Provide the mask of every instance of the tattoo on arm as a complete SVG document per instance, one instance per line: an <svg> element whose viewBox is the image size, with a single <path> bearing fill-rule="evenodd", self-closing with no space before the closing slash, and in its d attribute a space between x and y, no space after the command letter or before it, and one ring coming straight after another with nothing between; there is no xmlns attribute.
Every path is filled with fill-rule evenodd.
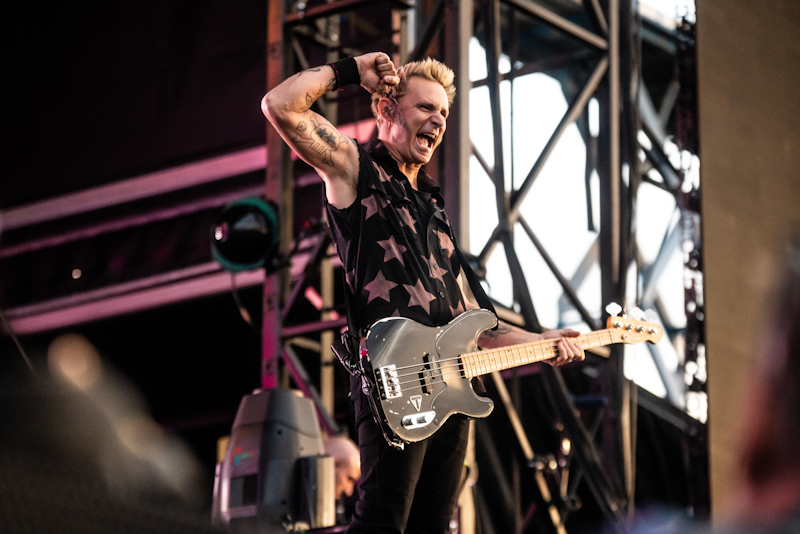
<svg viewBox="0 0 800 534"><path fill-rule="evenodd" d="M321 67L316 67L318 68L313 68L298 72L295 76L300 77L307 72L319 72L321 71Z"/></svg>
<svg viewBox="0 0 800 534"><path fill-rule="evenodd" d="M309 110L313 104L314 103L314 99L309 95L311 94L306 93L305 98L305 106L302 107L298 110L302 113L303 113Z"/></svg>
<svg viewBox="0 0 800 534"><path fill-rule="evenodd" d="M485 330L482 334L492 339L496 339L500 336L506 334L511 333L510 327L500 322L496 330Z"/></svg>
<svg viewBox="0 0 800 534"><path fill-rule="evenodd" d="M334 87L336 83L336 78L332 77L327 83L324 89L324 93L329 92L334 90Z"/></svg>
<svg viewBox="0 0 800 534"><path fill-rule="evenodd" d="M332 125L326 121L319 115L313 112L309 114L310 126L304 121L300 121L295 128L297 134L292 138L292 142L298 145L304 145L322 157L322 162L334 168L334 163L332 157L332 153L338 150L342 143L346 142L347 138L338 133Z"/></svg>

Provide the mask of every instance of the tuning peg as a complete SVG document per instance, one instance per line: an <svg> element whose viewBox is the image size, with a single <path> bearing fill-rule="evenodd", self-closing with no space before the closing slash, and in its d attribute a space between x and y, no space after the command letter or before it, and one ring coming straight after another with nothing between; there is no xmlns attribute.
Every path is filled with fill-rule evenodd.
<svg viewBox="0 0 800 534"><path fill-rule="evenodd" d="M644 311L637 307L633 307L633 308L630 312L631 317L636 320L641 321L646 321L647 319L646 315Z"/></svg>
<svg viewBox="0 0 800 534"><path fill-rule="evenodd" d="M606 307L605 310L609 315L613 317L615 316L619 316L619 314L622 310L622 307L618 304L614 302L610 302Z"/></svg>
<svg viewBox="0 0 800 534"><path fill-rule="evenodd" d="M658 316L657 315L655 311L651 309L649 309L645 311L646 316L645 321L650 322L656 322Z"/></svg>

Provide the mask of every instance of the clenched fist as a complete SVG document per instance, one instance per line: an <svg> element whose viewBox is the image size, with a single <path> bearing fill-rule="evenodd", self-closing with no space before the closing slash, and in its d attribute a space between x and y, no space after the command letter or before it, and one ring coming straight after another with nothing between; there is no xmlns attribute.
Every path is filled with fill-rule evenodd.
<svg viewBox="0 0 800 534"><path fill-rule="evenodd" d="M393 86L398 85L400 81L395 67L389 56L385 53L381 52L375 52L362 55L355 58L359 72L361 86L370 93L374 93L383 84Z"/></svg>

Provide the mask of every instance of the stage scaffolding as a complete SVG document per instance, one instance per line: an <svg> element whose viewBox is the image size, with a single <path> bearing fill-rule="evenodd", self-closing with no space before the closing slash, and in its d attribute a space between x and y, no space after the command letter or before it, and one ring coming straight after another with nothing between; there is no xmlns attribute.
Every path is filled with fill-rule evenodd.
<svg viewBox="0 0 800 534"><path fill-rule="evenodd" d="M667 403L640 399L640 388L624 376L624 347L611 345L605 358L590 354L587 364L595 370L591 398L571 392L561 369L542 366L541 379L552 410L553 424L573 445L558 463L548 451L534 452L517 412L519 395L510 395L503 376L495 372L492 386L503 402L525 461L505 483L511 493L514 530L524 532L537 513L547 518L557 532L566 532L571 517L582 513L575 494L585 481L595 508L608 524L623 531L631 522L636 501L637 410L641 404L669 419L682 421L679 425L686 433L688 457L686 468L691 474L690 504L696 517L708 516L707 456L704 424L674 416L704 399L705 385L699 186L688 178L686 161L697 155L693 24L685 21L672 30L642 18L631 0L469 1L372 2L342 0L323 3L269 2L267 24L267 89L271 88L296 71L323 62L376 49L389 51L398 63L433 55L454 68L459 95L448 119L448 133L436 159L429 167L444 189L448 210L462 244L469 242L469 159L474 157L495 185L498 223L487 242L469 251L477 272L486 274L488 260L501 244L513 283L514 305L500 314L534 331L542 330L513 235L526 235L561 285L561 323L568 312L577 312L582 323L592 329L602 328L607 315L584 304L577 292L591 266L600 266L601 302L655 310L670 339L663 341L685 349L676 370L670 369L657 345L650 352L666 391ZM307 273L293 282L285 268L264 283L263 387L287 385L289 376L317 401L323 423L333 432L338 429L331 415L333 380L329 344L343 320L330 314L336 308L329 237L322 232L316 238ZM586 145L586 220L597 239L575 273L561 272L520 209L562 135L575 123ZM507 186L500 92L502 82L536 72L548 73L559 79L569 107L522 183ZM293 169L287 148L275 131L267 126L266 196L281 206L282 254L290 255L293 245ZM637 195L641 187L656 187L673 197L676 216L663 236L656 259L649 262L639 251L637 233L637 218L647 214ZM469 87L488 86L493 126L494 161L488 161L469 139ZM681 253L685 268L685 323L667 317L657 285L671 258ZM322 310L319 322L288 326L281 321L306 286L308 276L321 276ZM319 345L321 367L320 393L308 382L287 338L320 331L325 332ZM476 37L486 52L488 76L483 80L469 80L469 43ZM521 477L533 477L540 494L533 502L523 502L519 488ZM320 111L335 123L343 94L319 102ZM599 227L595 229L591 189L595 172L598 179ZM588 105L595 98L599 111L599 132L591 133ZM500 73L500 56L508 57L512 70ZM497 443L483 443L484 450L498 450ZM491 518L478 518L489 532ZM519 376L511 374L512 394ZM478 440L493 440L485 432Z"/></svg>

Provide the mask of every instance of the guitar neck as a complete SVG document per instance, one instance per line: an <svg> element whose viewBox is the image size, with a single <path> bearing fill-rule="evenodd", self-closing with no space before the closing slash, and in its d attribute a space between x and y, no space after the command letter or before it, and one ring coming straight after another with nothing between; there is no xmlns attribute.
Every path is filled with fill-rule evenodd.
<svg viewBox="0 0 800 534"><path fill-rule="evenodd" d="M465 375L469 378L545 360L556 357L558 353L557 348L557 339L552 339L515 345L494 349L483 350L460 355ZM584 350L617 343L619 334L616 330L605 329L581 335L570 339L579 345Z"/></svg>

